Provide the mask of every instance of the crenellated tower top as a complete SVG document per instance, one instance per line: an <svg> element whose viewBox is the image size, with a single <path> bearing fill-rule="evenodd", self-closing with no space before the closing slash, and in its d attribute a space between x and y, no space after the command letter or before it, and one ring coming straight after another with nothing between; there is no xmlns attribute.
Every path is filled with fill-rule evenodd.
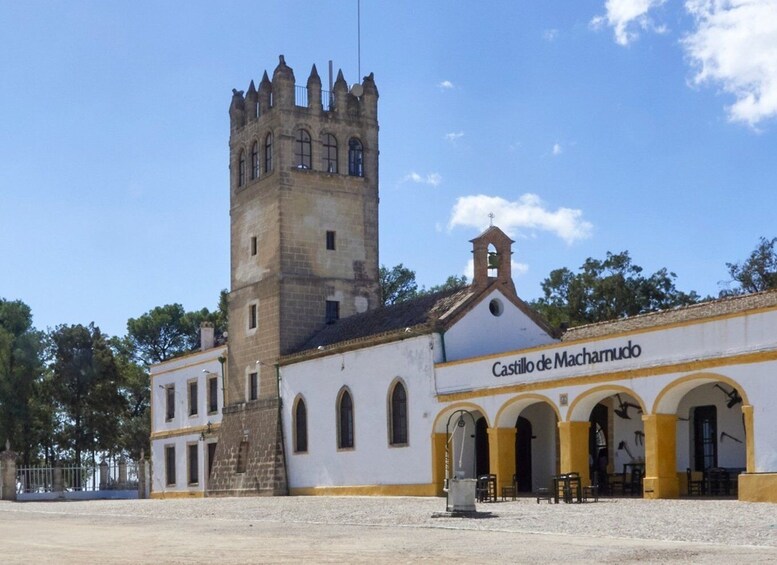
<svg viewBox="0 0 777 565"><path fill-rule="evenodd" d="M294 70L286 64L284 56L280 55L278 64L273 72L271 81L265 71L257 90L252 79L246 92L234 88L230 109L231 131L237 131L276 108L298 111L306 109L310 112L316 114L323 112L351 119L365 119L377 121L377 111L378 91L375 84L373 74L363 77L362 82L355 85L350 91L341 70L339 69L332 93L322 89L322 83L314 63L305 86L296 84Z"/></svg>

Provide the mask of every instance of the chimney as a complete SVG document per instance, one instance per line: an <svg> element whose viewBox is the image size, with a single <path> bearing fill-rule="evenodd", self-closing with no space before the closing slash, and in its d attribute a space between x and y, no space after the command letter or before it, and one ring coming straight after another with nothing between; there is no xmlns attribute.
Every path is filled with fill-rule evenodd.
<svg viewBox="0 0 777 565"><path fill-rule="evenodd" d="M200 331L201 351L213 348L215 344L214 337L214 326L212 322L202 322L200 325Z"/></svg>

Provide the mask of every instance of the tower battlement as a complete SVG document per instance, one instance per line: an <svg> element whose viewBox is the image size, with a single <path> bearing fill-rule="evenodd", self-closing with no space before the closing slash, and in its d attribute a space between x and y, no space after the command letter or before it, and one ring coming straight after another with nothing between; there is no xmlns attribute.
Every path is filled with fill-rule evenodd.
<svg viewBox="0 0 777 565"><path fill-rule="evenodd" d="M342 70L339 70L332 91L322 90L322 84L315 63L305 85L298 85L292 68L286 65L284 56L280 55L278 65L273 72L272 81L265 70L257 90L252 79L246 92L234 88L229 110L232 135L253 123L261 120L270 113L279 110L294 111L302 114L306 112L314 117L325 113L328 119L368 120L377 121L377 109L378 93L372 73L364 78L349 91Z"/></svg>

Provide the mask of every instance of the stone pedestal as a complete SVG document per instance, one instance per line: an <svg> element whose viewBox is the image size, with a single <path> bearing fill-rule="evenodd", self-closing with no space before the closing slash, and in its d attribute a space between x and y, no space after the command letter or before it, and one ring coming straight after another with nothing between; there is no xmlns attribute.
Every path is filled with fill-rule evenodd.
<svg viewBox="0 0 777 565"><path fill-rule="evenodd" d="M449 482L447 511L452 512L476 512L475 500L477 479L462 479L452 478Z"/></svg>
<svg viewBox="0 0 777 565"><path fill-rule="evenodd" d="M16 453L7 448L5 452L0 453L0 498L3 500L10 500L14 501L17 499L16 484Z"/></svg>

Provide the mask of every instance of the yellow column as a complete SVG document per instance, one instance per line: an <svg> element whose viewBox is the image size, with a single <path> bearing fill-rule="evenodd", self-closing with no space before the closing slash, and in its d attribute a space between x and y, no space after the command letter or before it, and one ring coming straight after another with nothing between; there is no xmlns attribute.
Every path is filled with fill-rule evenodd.
<svg viewBox="0 0 777 565"><path fill-rule="evenodd" d="M432 433L432 482L435 487L436 496L444 496L445 467L446 445L447 436L446 433Z"/></svg>
<svg viewBox="0 0 777 565"><path fill-rule="evenodd" d="M513 475L516 471L515 448L516 428L491 428L487 429L489 442L489 466L491 474L497 474L497 493L501 492L502 486L511 485Z"/></svg>
<svg viewBox="0 0 777 565"><path fill-rule="evenodd" d="M564 421L558 423L560 446L560 474L575 472L580 474L582 485L590 485L589 460L589 435L590 421Z"/></svg>
<svg viewBox="0 0 777 565"><path fill-rule="evenodd" d="M745 430L746 460L746 473L756 473L755 458L755 450L753 418L753 405L743 405L741 408L743 413L743 417Z"/></svg>
<svg viewBox="0 0 777 565"><path fill-rule="evenodd" d="M644 497L650 499L670 499L679 497L679 480L677 474L676 449L676 428L677 416L673 414L653 414L642 416L644 431L646 470L644 480Z"/></svg>

